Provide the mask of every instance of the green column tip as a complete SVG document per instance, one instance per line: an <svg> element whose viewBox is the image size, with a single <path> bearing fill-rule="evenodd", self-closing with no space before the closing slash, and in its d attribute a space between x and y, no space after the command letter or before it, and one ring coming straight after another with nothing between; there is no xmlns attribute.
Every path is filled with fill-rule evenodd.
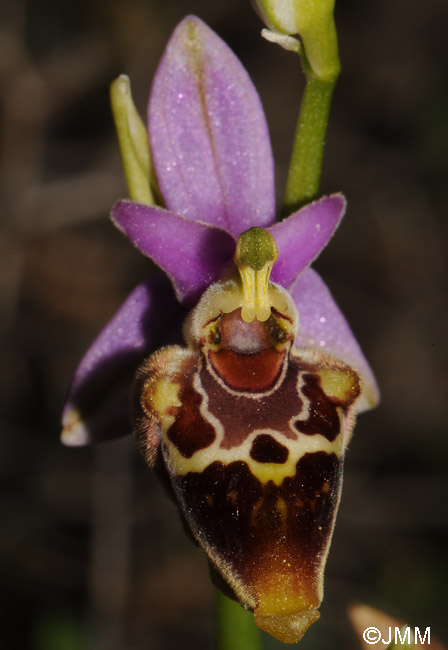
<svg viewBox="0 0 448 650"><path fill-rule="evenodd" d="M278 258L278 250L274 239L268 231L258 227L254 227L240 234L237 244L234 259L240 275L242 284L242 319L247 322L252 322L255 318L261 321L267 320L271 313L271 298L269 288L269 278L273 264Z"/></svg>
<svg viewBox="0 0 448 650"><path fill-rule="evenodd" d="M252 227L241 234L238 240L234 259L239 269L242 266L247 266L251 268L256 272L264 268L266 264L273 265L278 258L278 250L274 239L270 233L262 228L258 227Z"/></svg>

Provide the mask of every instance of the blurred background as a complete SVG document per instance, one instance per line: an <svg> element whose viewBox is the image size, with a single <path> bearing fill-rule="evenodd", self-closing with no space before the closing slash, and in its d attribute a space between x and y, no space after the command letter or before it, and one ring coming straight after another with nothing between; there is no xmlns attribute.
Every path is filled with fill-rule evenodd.
<svg viewBox="0 0 448 650"><path fill-rule="evenodd" d="M175 508L138 455L130 438L95 448L65 449L59 443L59 423L65 392L81 355L131 289L146 275L146 263L107 220L111 205L126 194L108 103L108 83L123 71L131 77L135 101L143 116L154 70L173 27L187 12L199 15L227 41L250 72L265 105L276 160L278 197L280 203L303 82L297 58L258 37L262 26L247 1L163 0L19 0L2 5L0 24L0 289L1 413L0 460L0 650L170 650L214 647L212 614L214 598L204 557L185 537ZM349 320L376 373L382 393L380 408L361 417L348 453L342 502L329 560L321 621L308 632L300 648L353 650L359 646L347 620L347 604L364 601L448 641L446 622L448 569L447 302L446 264L448 149L447 3L443 0L337 1L336 13L343 70L334 98L322 187L323 192L344 190L350 205L343 224L317 265ZM266 637L266 649L279 649L282 645Z"/></svg>

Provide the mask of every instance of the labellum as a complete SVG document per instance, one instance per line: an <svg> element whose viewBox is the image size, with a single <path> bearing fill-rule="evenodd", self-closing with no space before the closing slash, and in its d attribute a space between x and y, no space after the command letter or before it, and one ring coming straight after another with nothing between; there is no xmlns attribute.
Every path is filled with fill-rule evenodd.
<svg viewBox="0 0 448 650"><path fill-rule="evenodd" d="M285 643L296 643L318 617L323 594L323 573L340 496L344 449L354 423L354 405L361 392L359 374L341 361L316 349L294 347L300 318L288 291L268 280L278 254L273 236L261 228L252 228L238 237L234 274L208 288L184 325L185 346L167 346L152 354L139 369L135 384L135 430L141 450L149 466L160 470L169 481L184 518L195 540L207 554L216 583L254 613L256 625Z"/></svg>

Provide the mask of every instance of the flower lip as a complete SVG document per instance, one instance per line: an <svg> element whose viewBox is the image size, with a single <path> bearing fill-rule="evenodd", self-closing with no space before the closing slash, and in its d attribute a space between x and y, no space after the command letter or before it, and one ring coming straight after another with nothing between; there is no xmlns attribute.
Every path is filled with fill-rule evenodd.
<svg viewBox="0 0 448 650"><path fill-rule="evenodd" d="M299 642L312 624L319 620L320 614L317 609L306 609L297 613L287 616L260 615L256 609L254 613L256 625L266 632L284 643L291 644Z"/></svg>

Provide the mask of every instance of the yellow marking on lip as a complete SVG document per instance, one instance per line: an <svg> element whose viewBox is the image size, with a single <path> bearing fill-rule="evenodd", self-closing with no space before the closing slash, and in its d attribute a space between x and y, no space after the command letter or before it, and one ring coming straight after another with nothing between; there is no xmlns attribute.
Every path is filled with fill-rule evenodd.
<svg viewBox="0 0 448 650"><path fill-rule="evenodd" d="M264 497L261 497L257 502L253 508L250 514L250 521L252 526L255 526L258 513L260 510L262 506L264 501Z"/></svg>
<svg viewBox="0 0 448 650"><path fill-rule="evenodd" d="M288 616L264 615L258 614L258 608L255 612L255 621L256 625L269 634L286 644L294 644L301 640L309 627L321 617L317 609L304 609Z"/></svg>
<svg viewBox="0 0 448 650"><path fill-rule="evenodd" d="M231 490L228 495L230 502L233 506L236 502L238 498L238 493L235 491L237 490Z"/></svg>
<svg viewBox="0 0 448 650"><path fill-rule="evenodd" d="M322 389L327 396L344 402L351 402L353 399L353 394L359 392L359 382L354 372L350 372L346 369L330 368L326 368L316 372L320 379Z"/></svg>
<svg viewBox="0 0 448 650"><path fill-rule="evenodd" d="M190 473L201 473L209 466L216 462L227 466L234 462L245 462L254 476L264 485L270 482L279 487L286 478L295 477L297 463L307 454L322 452L341 458L343 451L343 443L342 426L344 422L344 411L342 406L337 407L340 424L339 433L332 442L320 434L308 435L295 432L295 439L290 439L273 429L256 429L249 434L241 445L227 449L221 446L225 436L224 428L218 417L210 412L208 406L208 396L202 389L198 372L196 373L193 383L195 390L202 395L203 399L200 406L201 417L212 426L216 434L214 442L207 447L198 450L189 459L182 455L166 434L169 427L174 421L173 414L165 412L167 408L181 406L179 399L179 384L165 381L154 390L154 400L158 413L163 417L162 424L164 444L164 454L169 472L175 476L184 476ZM289 450L286 463L261 463L251 458L251 450L254 439L260 434L269 434ZM290 419L289 426L293 431L294 422L300 420L300 415Z"/></svg>
<svg viewBox="0 0 448 650"><path fill-rule="evenodd" d="M242 461L246 463L252 473L263 485L271 481L277 486L281 485L285 478L292 478L296 473L297 462L307 453L313 453L321 451L341 457L343 444L342 437L340 433L332 443L318 433L312 436L301 436L299 441L289 440L282 437L282 443L289 448L288 460L284 464L274 463L261 463L253 459L250 455L251 446L255 437L261 433L273 434L272 430L258 430L251 433L241 446L225 449L220 447L221 436L217 430L217 437L212 445L206 448L198 450L191 458L185 458L168 438L164 435L165 453L171 470L175 475L183 476L191 472L201 473L210 465L215 462L220 462L225 465L238 461Z"/></svg>
<svg viewBox="0 0 448 650"><path fill-rule="evenodd" d="M244 460L246 461L252 473L261 483L265 484L271 481L277 486L280 486L285 478L294 476L296 471L296 466L297 460L292 462L288 460L285 464L271 463L261 463L256 461L251 458L245 458Z"/></svg>
<svg viewBox="0 0 448 650"><path fill-rule="evenodd" d="M152 394L150 397L153 409L157 414L160 420L163 430L167 431L170 426L175 422L175 416L169 412L173 407L176 408L181 406L181 403L179 399L180 384L175 382L171 382L165 379L159 379L152 389Z"/></svg>
<svg viewBox="0 0 448 650"><path fill-rule="evenodd" d="M279 512L281 519L281 525L282 533L285 534L287 530L287 518L288 510L287 505L283 497L278 497L276 504L277 511Z"/></svg>
<svg viewBox="0 0 448 650"><path fill-rule="evenodd" d="M255 624L285 643L295 643L301 639L305 632L312 623L319 619L319 613L317 609L321 601L319 585L322 581L322 571L317 575L307 572L306 567L292 566L290 562L278 561L273 547L271 554L266 557L266 563L263 567L263 571L259 571L255 580L254 590L257 598L257 606L254 611ZM299 571L303 567L306 571Z"/></svg>
<svg viewBox="0 0 448 650"><path fill-rule="evenodd" d="M276 555L274 546L271 557L266 557L266 564L254 579L258 605L254 613L258 617L273 617L283 619L285 623L287 618L300 615L305 612L315 611L321 599L316 591L315 577L304 572L297 572L297 566L288 567L288 563L283 563Z"/></svg>

